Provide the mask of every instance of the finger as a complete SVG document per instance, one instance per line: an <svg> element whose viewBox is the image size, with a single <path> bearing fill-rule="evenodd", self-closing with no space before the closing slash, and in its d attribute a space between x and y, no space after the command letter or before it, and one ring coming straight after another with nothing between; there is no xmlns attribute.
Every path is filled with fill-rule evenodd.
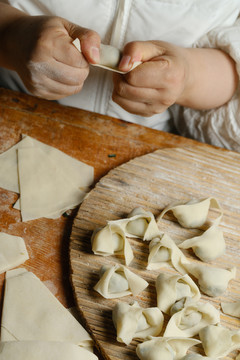
<svg viewBox="0 0 240 360"><path fill-rule="evenodd" d="M158 45L153 41L134 41L136 42L131 42L125 45L122 58L119 64L119 69L122 71L129 71L132 67L134 63L139 61L141 62L145 62L162 55L166 52L166 49L162 46ZM162 45L165 42L161 42Z"/></svg>
<svg viewBox="0 0 240 360"><path fill-rule="evenodd" d="M63 40L63 38L59 38L55 40L54 49L52 55L52 56L55 60L67 65L74 67L83 68L85 68L89 66L89 64L85 57L84 58L83 54L78 51L72 43L72 38L68 37L70 36L65 36Z"/></svg>
<svg viewBox="0 0 240 360"><path fill-rule="evenodd" d="M87 77L89 72L89 67L83 68L85 69L70 66L55 60L50 61L52 62L42 62L38 63L32 62L29 65L29 69L32 75L34 82L34 77L36 80L42 77L40 76L45 76L45 77L66 85L74 86L78 86L78 85L83 83Z"/></svg>
<svg viewBox="0 0 240 360"><path fill-rule="evenodd" d="M119 96L115 91L113 91L112 98L113 101L115 102L125 110L130 113L141 116L148 117L161 113L166 110L166 106L162 105L163 104L154 105L136 101L129 100Z"/></svg>
<svg viewBox="0 0 240 360"><path fill-rule="evenodd" d="M124 78L123 76L116 74L115 73L113 78L114 86L114 90L117 95L125 99L130 99L128 100L139 102L147 104L153 104L159 102L159 90L150 88L138 87L130 85Z"/></svg>
<svg viewBox="0 0 240 360"><path fill-rule="evenodd" d="M34 95L45 99L52 100L56 100L69 96L73 95L81 91L82 89L83 84L82 84L75 86L68 85L60 83L54 80L48 78L44 78L44 81L40 83L32 85L27 86L29 91Z"/></svg>
<svg viewBox="0 0 240 360"><path fill-rule="evenodd" d="M169 62L166 58L162 58L157 61L150 61L143 64L138 67L132 71L124 75L126 82L131 85L136 87L151 88L159 89L164 87L169 86L170 78L170 74L167 70L169 67Z"/></svg>
<svg viewBox="0 0 240 360"><path fill-rule="evenodd" d="M95 31L84 28L72 23L68 23L67 28L68 32L72 39L79 38L79 39L81 43L81 50L88 62L93 63L98 63L100 58L100 51L99 51L101 40L100 35L96 32Z"/></svg>

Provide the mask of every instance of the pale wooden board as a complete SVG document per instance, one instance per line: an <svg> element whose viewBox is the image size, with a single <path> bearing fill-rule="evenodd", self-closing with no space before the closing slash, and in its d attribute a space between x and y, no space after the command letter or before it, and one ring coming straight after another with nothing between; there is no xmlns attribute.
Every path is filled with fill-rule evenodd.
<svg viewBox="0 0 240 360"><path fill-rule="evenodd" d="M156 216L169 204L176 201L187 201L193 198L202 198L212 196L218 199L224 211L224 215L221 224L224 233L227 246L226 254L212 263L214 266L226 268L237 266L237 277L230 282L227 292L219 298L210 298L206 296L202 296L203 301L210 301L216 308L220 309L220 301L240 300L240 154L208 147L197 146L193 148L176 148L159 150L155 152L135 159L112 170L104 177L99 182L82 204L74 221L70 244L70 259L72 275L72 283L76 301L86 325L93 337L104 358L114 360L122 359L127 360L137 359L135 352L137 341L133 341L128 347L116 341L116 333L112 323L111 312L118 299L106 300L92 289L98 279L99 270L102 265L108 264L123 263L123 259L118 257L103 257L94 255L91 251L90 239L93 229L106 225L106 221L125 217L135 207L140 206L152 212ZM148 254L148 243L137 239L129 239L135 255L134 261L130 265L130 269L149 282L148 288L136 297L130 296L119 299L129 303L136 299L143 307L156 306L155 279L160 271L150 271L145 270ZM172 217L167 215L158 224L160 229L170 234L176 243L199 233L196 229L189 230L181 228ZM240 319L221 314L221 324L231 329L240 328ZM192 252L188 250L184 253L194 261L198 261ZM212 209L209 213L209 218L213 218L216 214ZM193 350L202 353L202 348L199 346ZM234 358L238 352L233 352L228 358ZM162 271L176 271L164 269Z"/></svg>

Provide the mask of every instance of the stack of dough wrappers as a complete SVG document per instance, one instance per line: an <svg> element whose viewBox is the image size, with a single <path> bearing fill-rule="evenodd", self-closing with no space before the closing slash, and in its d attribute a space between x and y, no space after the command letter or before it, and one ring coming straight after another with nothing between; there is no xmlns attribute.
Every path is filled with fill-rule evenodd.
<svg viewBox="0 0 240 360"><path fill-rule="evenodd" d="M59 302L42 282L32 273L20 267L19 269L11 270L6 273L5 290L1 326L0 360L64 360L68 359L75 360L98 360L92 351L92 339L86 331L80 324L72 313L68 310Z"/></svg>
<svg viewBox="0 0 240 360"><path fill-rule="evenodd" d="M28 136L24 136L22 140L5 152L0 155L0 187L20 194L20 198L13 207L21 211L22 221L27 221L43 217L55 219L60 216L69 209L72 209L81 203L85 196L89 186L93 183L94 177L94 168L69 156L57 149L47 145Z"/></svg>

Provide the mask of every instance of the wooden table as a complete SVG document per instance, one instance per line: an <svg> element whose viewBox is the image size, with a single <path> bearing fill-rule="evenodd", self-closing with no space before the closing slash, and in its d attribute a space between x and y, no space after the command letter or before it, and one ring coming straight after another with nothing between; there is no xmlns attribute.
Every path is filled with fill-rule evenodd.
<svg viewBox="0 0 240 360"><path fill-rule="evenodd" d="M5 151L21 139L21 134L26 134L57 148L71 156L93 166L95 170L95 183L111 169L131 159L164 147L183 147L196 144L195 141L167 133L161 132L101 115L73 108L62 106L56 103L0 88L0 153ZM13 203L17 200L18 195L0 188L0 231L23 237L26 243L30 258L24 265L26 269L35 273L53 293L64 306L69 307L74 305L73 295L69 279L69 260L68 255L69 239L74 213L69 217L62 217L56 220L51 220L43 218L27 222L21 222L19 211L12 208ZM4 280L3 273L0 277L0 286L1 294Z"/></svg>

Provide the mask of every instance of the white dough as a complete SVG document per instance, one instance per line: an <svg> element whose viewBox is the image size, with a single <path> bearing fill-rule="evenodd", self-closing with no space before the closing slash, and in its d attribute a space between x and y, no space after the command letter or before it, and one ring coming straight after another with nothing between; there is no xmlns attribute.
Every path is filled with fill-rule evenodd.
<svg viewBox="0 0 240 360"><path fill-rule="evenodd" d="M236 274L236 269L235 267L229 270L207 266L208 265L190 263L188 264L184 264L189 273L198 279L198 284L201 291L209 296L214 297L220 296L227 290L228 284L231 279L235 278Z"/></svg>
<svg viewBox="0 0 240 360"><path fill-rule="evenodd" d="M137 345L136 352L140 360L158 360L162 359L167 360L180 360L184 356L185 356L188 349L193 346L200 343L200 341L195 339L187 338L181 338L169 337L171 338L163 337L149 337L150 339L145 341L142 343Z"/></svg>
<svg viewBox="0 0 240 360"><path fill-rule="evenodd" d="M34 274L23 269L17 269L6 272L6 278L3 308L1 326L1 341L17 340L20 341L30 340L39 341L58 341L71 343L87 347L92 344L92 339L86 331L68 310L61 304L41 281Z"/></svg>
<svg viewBox="0 0 240 360"><path fill-rule="evenodd" d="M231 302L221 302L222 311L226 314L236 317L240 318L240 299L239 301Z"/></svg>
<svg viewBox="0 0 240 360"><path fill-rule="evenodd" d="M216 222L200 236L197 236L190 239L184 241L178 246L182 249L187 249L192 248L196 256L202 260L202 261L207 262L211 261L221 256L225 253L226 246L224 237L223 235L223 231L219 228L218 224L221 218L218 218Z"/></svg>
<svg viewBox="0 0 240 360"><path fill-rule="evenodd" d="M109 225L116 224L122 228L126 236L131 237L138 237L148 241L152 240L154 237L158 236L160 232L153 214L149 211L145 211L145 210L139 207L132 210L129 214L127 218L111 221L108 222Z"/></svg>
<svg viewBox="0 0 240 360"><path fill-rule="evenodd" d="M174 215L182 226L186 228L197 228L202 226L206 222L209 209L209 207L219 209L221 210L221 207L216 199L210 197L210 198L203 199L197 200L199 199L193 199L183 204L170 205L163 210L158 218L161 219L168 211L172 211Z"/></svg>
<svg viewBox="0 0 240 360"><path fill-rule="evenodd" d="M201 329L208 325L220 323L220 314L218 310L214 306L209 303L194 302L191 298L187 298L182 309L171 316L164 333L164 337L179 337L192 337L198 334Z"/></svg>
<svg viewBox="0 0 240 360"><path fill-rule="evenodd" d="M18 266L23 263L27 260L29 259L28 253L23 238L16 236L11 235L1 232L0 233L0 273L2 273L8 270Z"/></svg>
<svg viewBox="0 0 240 360"><path fill-rule="evenodd" d="M74 360L78 360L82 359L87 360L97 360L98 358L92 353L83 348L76 345L63 342L58 342L50 341L52 342L38 341L12 341L8 342L0 342L0 360L65 360L69 359Z"/></svg>
<svg viewBox="0 0 240 360"><path fill-rule="evenodd" d="M200 340L202 341L202 345L207 356L219 358L220 357L225 357L232 351L240 348L240 330L230 330L220 325L216 326L210 325L201 330L199 333Z"/></svg>
<svg viewBox="0 0 240 360"><path fill-rule="evenodd" d="M64 212L67 207L71 208L76 206L82 201L85 196L85 193L76 187L71 187L64 176L62 169L57 166L41 148L31 148L31 150L27 149L18 149L18 158L19 178L21 195L20 199L22 220L27 221L53 214L59 211L59 216Z"/></svg>
<svg viewBox="0 0 240 360"><path fill-rule="evenodd" d="M108 299L113 298L117 298L133 294L133 295L137 295L145 289L149 285L146 281L134 273L124 266L116 264L115 266L102 267L100 275L100 279L96 285L94 286L94 290L103 296L103 297Z"/></svg>
<svg viewBox="0 0 240 360"><path fill-rule="evenodd" d="M155 238L150 242L149 247L149 252L147 268L148 270L152 270L159 269L165 267L172 267L182 274L186 274L187 273L185 265L188 263L188 260L172 239L166 233Z"/></svg>
<svg viewBox="0 0 240 360"><path fill-rule="evenodd" d="M138 338L139 339L144 339L149 335L155 336L159 335L162 329L163 323L164 318L162 312L157 307L149 308L144 309L139 306L137 301L130 305L126 303L122 302L118 302L115 306L113 310L112 316L114 325L117 331L117 340L126 344L127 345L131 343L132 339Z"/></svg>
<svg viewBox="0 0 240 360"><path fill-rule="evenodd" d="M177 301L187 297L191 297L194 301L198 301L200 298L200 292L197 286L190 277L186 274L182 276L180 275L169 275L164 273L160 273L157 278L156 283L157 301L157 305L161 311L165 312L165 313L169 314L172 306Z"/></svg>
<svg viewBox="0 0 240 360"><path fill-rule="evenodd" d="M0 186L12 191L21 192L20 199L15 205L15 208L20 209L23 221L31 220L40 217L57 218L67 210L76 206L82 201L85 196L89 186L93 183L94 177L94 168L67 155L59 150L47 145L28 136L24 136L21 141L6 152L0 155L0 167L2 164L4 171L0 175Z"/></svg>
<svg viewBox="0 0 240 360"><path fill-rule="evenodd" d="M190 353L188 354L181 359L182 360L218 360L215 358L211 358L204 356L201 355L197 353Z"/></svg>
<svg viewBox="0 0 240 360"><path fill-rule="evenodd" d="M117 255L124 256L125 261L126 265L130 264L133 258L133 253L130 245L128 239L127 239L123 230L119 225L112 223L99 230L94 231L91 238L92 247L92 251L97 255L107 256L112 255Z"/></svg>
<svg viewBox="0 0 240 360"><path fill-rule="evenodd" d="M4 189L18 193L19 193L18 173L17 164L17 150L18 144L16 144L9 149L3 153L0 154L0 187Z"/></svg>
<svg viewBox="0 0 240 360"><path fill-rule="evenodd" d="M110 45L102 44L100 44L100 62L97 64L92 64L90 65L95 66L108 70L122 74L126 74L127 72L122 71L118 70L118 66L122 55L120 50ZM81 51L81 46L80 41L77 37L72 43L77 49L80 53ZM128 72L133 70L134 69L143 62L139 61L133 64L131 69Z"/></svg>

